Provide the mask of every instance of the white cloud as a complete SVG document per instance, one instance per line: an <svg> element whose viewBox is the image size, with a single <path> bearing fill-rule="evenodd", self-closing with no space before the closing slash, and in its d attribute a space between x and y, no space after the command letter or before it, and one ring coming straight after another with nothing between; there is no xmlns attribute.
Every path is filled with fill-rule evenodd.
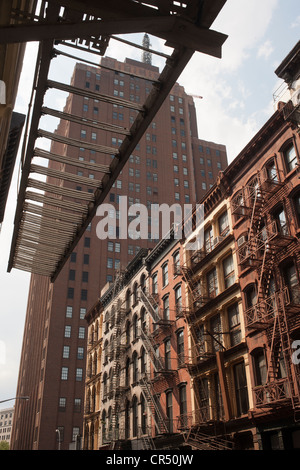
<svg viewBox="0 0 300 470"><path fill-rule="evenodd" d="M298 28L300 25L300 14L294 21L291 25L291 28Z"/></svg>
<svg viewBox="0 0 300 470"><path fill-rule="evenodd" d="M274 49L270 40L266 40L259 48L257 54L257 55L260 59L261 57L266 59L271 55L274 50Z"/></svg>
<svg viewBox="0 0 300 470"><path fill-rule="evenodd" d="M278 4L278 0L251 0L251 2L247 2L239 0L232 0L226 3L212 27L226 34L230 34L223 47L223 56L222 63L224 68L232 71L237 70L240 65L248 58L251 51L263 37L271 21L274 10Z"/></svg>

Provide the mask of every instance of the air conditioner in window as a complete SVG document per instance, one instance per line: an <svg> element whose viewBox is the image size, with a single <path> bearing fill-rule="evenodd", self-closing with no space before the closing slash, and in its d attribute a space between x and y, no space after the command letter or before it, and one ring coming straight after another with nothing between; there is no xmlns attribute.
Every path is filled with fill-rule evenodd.
<svg viewBox="0 0 300 470"><path fill-rule="evenodd" d="M213 248L217 246L219 243L223 241L225 237L223 236L218 236L214 238L213 241Z"/></svg>
<svg viewBox="0 0 300 470"><path fill-rule="evenodd" d="M237 242L238 246L239 247L243 245L243 244L247 242L247 240L246 236L241 236L238 240Z"/></svg>

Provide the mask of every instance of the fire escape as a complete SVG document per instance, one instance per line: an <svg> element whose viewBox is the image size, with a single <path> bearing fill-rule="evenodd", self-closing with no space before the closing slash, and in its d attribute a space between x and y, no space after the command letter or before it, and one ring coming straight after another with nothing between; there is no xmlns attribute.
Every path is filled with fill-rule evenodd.
<svg viewBox="0 0 300 470"><path fill-rule="evenodd" d="M256 408L281 408L290 405L295 412L299 409L299 372L292 362L291 331L296 320L295 314L299 312L299 286L293 287L284 284L281 274L276 276L281 283L275 287L274 277L278 271L278 265L293 246L293 252L299 251L298 242L291 236L288 224L284 223L271 217L273 207L281 201L284 201L291 189L288 183L283 183L275 170L269 172L265 166L232 200L232 214L249 220L248 239L244 237L237 241L239 263L241 271L251 268L256 271L258 280L256 300L245 310L245 323L248 330L254 332L265 331L267 340L268 351L266 380L264 384L255 386L253 390Z"/></svg>
<svg viewBox="0 0 300 470"><path fill-rule="evenodd" d="M151 361L154 371L153 375L141 372L140 384L143 394L151 413L157 434L165 434L171 431L169 419L162 409L159 401L157 398L157 394L155 386L156 382L164 379L168 380L176 375L177 370L171 369L169 364L166 359L161 357L157 344L157 339L160 334L166 330L171 331L174 321L164 318L157 302L156 296L151 294L145 289L139 288L139 297L144 306L152 319L152 324L155 328L151 333L147 327L140 330L140 338Z"/></svg>
<svg viewBox="0 0 300 470"><path fill-rule="evenodd" d="M232 442L226 437L224 408L222 404L209 405L209 393L201 374L201 367L209 362L217 363L220 378L223 384L226 406L230 406L223 362L223 353L225 349L220 338L221 331L216 332L207 327L199 327L199 310L218 295L216 290L210 288L197 272L201 261L222 243L226 237L217 237L199 249L193 250L190 257L185 264L179 266L189 291L189 307L182 310L190 332L192 341L191 356L185 359L185 366L189 371L194 383L193 390L198 407L191 416L182 417L180 424L186 443L200 450L232 450ZM207 339L212 341L209 347Z"/></svg>

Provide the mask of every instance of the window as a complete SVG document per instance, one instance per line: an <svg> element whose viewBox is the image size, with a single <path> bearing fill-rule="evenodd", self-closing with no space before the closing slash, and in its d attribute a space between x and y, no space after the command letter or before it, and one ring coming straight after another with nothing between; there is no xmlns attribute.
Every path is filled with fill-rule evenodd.
<svg viewBox="0 0 300 470"><path fill-rule="evenodd" d="M179 251L176 251L173 255L173 271L174 275L180 274L180 255Z"/></svg>
<svg viewBox="0 0 300 470"><path fill-rule="evenodd" d="M79 329L78 338L83 339L85 338L85 327L79 327Z"/></svg>
<svg viewBox="0 0 300 470"><path fill-rule="evenodd" d="M79 427L73 427L72 434L72 440L73 442L77 440L77 436L79 436L80 431Z"/></svg>
<svg viewBox="0 0 300 470"><path fill-rule="evenodd" d="M136 383L138 380L138 371L139 373L138 366L138 359L136 351L134 351L132 358L133 376L133 383Z"/></svg>
<svg viewBox="0 0 300 470"><path fill-rule="evenodd" d="M180 418L180 422L182 428L186 427L187 423L187 406L186 389L186 385L181 385L179 388L179 402Z"/></svg>
<svg viewBox="0 0 300 470"><path fill-rule="evenodd" d="M146 404L145 399L143 394L141 397L141 424L142 434L146 434L147 424L147 423Z"/></svg>
<svg viewBox="0 0 300 470"><path fill-rule="evenodd" d="M132 322L133 334L133 338L134 340L138 338L138 320L137 315L134 315Z"/></svg>
<svg viewBox="0 0 300 470"><path fill-rule="evenodd" d="M282 272L284 280L285 285L287 286L292 303L300 304L300 291L298 277L295 265L293 261L289 261L289 262L282 266Z"/></svg>
<svg viewBox="0 0 300 470"><path fill-rule="evenodd" d="M83 375L83 369L81 368L76 368L76 381L82 381Z"/></svg>
<svg viewBox="0 0 300 470"><path fill-rule="evenodd" d="M84 254L83 257L83 263L88 265L89 263L89 254Z"/></svg>
<svg viewBox="0 0 300 470"><path fill-rule="evenodd" d="M225 236L228 234L229 230L229 224L227 211L226 211L219 217L218 221L219 231L219 235L224 236Z"/></svg>
<svg viewBox="0 0 300 470"><path fill-rule="evenodd" d="M67 325L65 326L64 337L66 338L70 338L71 336L71 326Z"/></svg>
<svg viewBox="0 0 300 470"><path fill-rule="evenodd" d="M61 372L61 380L68 380L68 367L62 367Z"/></svg>
<svg viewBox="0 0 300 470"><path fill-rule="evenodd" d="M59 400L59 411L65 411L66 409L66 401L67 401L65 397L60 397Z"/></svg>
<svg viewBox="0 0 300 470"><path fill-rule="evenodd" d="M158 292L158 277L156 272L152 277L152 292L153 294L157 294Z"/></svg>
<svg viewBox="0 0 300 470"><path fill-rule="evenodd" d="M83 271L82 274L82 282L88 282L88 277L89 273L87 271Z"/></svg>
<svg viewBox="0 0 300 470"><path fill-rule="evenodd" d="M297 159L296 152L295 148L293 144L291 144L285 149L283 153L286 167L287 174L288 173L294 169L297 165Z"/></svg>
<svg viewBox="0 0 300 470"><path fill-rule="evenodd" d="M138 433L138 404L136 396L134 396L132 402L132 410L133 428L133 437L137 437Z"/></svg>
<svg viewBox="0 0 300 470"><path fill-rule="evenodd" d="M166 262L162 267L162 273L163 287L167 285L168 283L168 265Z"/></svg>
<svg viewBox="0 0 300 470"><path fill-rule="evenodd" d="M165 352L165 369L169 370L170 368L171 370L171 343L170 339L167 339L164 344Z"/></svg>
<svg viewBox="0 0 300 470"><path fill-rule="evenodd" d="M253 352L254 369L255 375L255 384L258 386L264 385L266 384L267 376L267 370L266 359L264 353L265 352L261 349L259 348Z"/></svg>
<svg viewBox="0 0 300 470"><path fill-rule="evenodd" d="M271 161L270 161L266 164L266 168L267 178L272 181L277 182L278 182L278 178L275 161L273 158Z"/></svg>
<svg viewBox="0 0 300 470"><path fill-rule="evenodd" d="M211 226L204 231L204 240L205 252L208 253L213 249L213 230Z"/></svg>
<svg viewBox="0 0 300 470"><path fill-rule="evenodd" d="M169 320L170 318L169 301L169 296L167 296L163 298L163 316L164 320Z"/></svg>
<svg viewBox="0 0 300 470"><path fill-rule="evenodd" d="M207 275L207 290L208 295L210 298L214 297L218 295L218 287L217 272L216 268L214 268L208 272Z"/></svg>
<svg viewBox="0 0 300 470"><path fill-rule="evenodd" d="M67 293L67 298L69 299L73 299L74 297L74 288L69 287Z"/></svg>
<svg viewBox="0 0 300 470"><path fill-rule="evenodd" d="M181 313L182 302L181 285L175 287L175 303L176 313L179 314Z"/></svg>
<svg viewBox="0 0 300 470"><path fill-rule="evenodd" d="M184 365L184 331L182 330L177 333L177 351L178 363L178 367Z"/></svg>
<svg viewBox="0 0 300 470"><path fill-rule="evenodd" d="M84 348L80 347L78 348L77 349L77 359L83 359L84 357Z"/></svg>
<svg viewBox="0 0 300 470"><path fill-rule="evenodd" d="M167 392L166 393L166 413L168 421L168 430L171 434L173 431L173 412L172 397L172 393L173 392L169 391Z"/></svg>
<svg viewBox="0 0 300 470"><path fill-rule="evenodd" d="M73 307L71 306L67 306L66 311L66 317L68 318L72 318Z"/></svg>
<svg viewBox="0 0 300 470"><path fill-rule="evenodd" d="M248 412L249 406L248 398L247 383L244 363L239 363L234 366L235 393L236 395L237 409L238 415L246 414Z"/></svg>
<svg viewBox="0 0 300 470"><path fill-rule="evenodd" d="M277 228L280 234L284 236L288 236L289 234L288 227L286 222L286 218L284 209L282 206L278 208L277 209L273 214L273 216L276 222Z"/></svg>
<svg viewBox="0 0 300 470"><path fill-rule="evenodd" d="M141 357L141 372L144 373L146 372L147 365L146 356L146 352L144 348L142 348Z"/></svg>
<svg viewBox="0 0 300 470"><path fill-rule="evenodd" d="M229 287L234 284L235 278L234 268L233 259L232 254L223 261L223 265L224 281L225 289Z"/></svg>
<svg viewBox="0 0 300 470"><path fill-rule="evenodd" d="M85 237L84 240L84 246L86 247L90 247L90 238L89 237Z"/></svg>
<svg viewBox="0 0 300 470"><path fill-rule="evenodd" d="M210 331L212 335L212 348L214 352L222 350L222 339L221 322L221 318L220 314L217 314L210 319Z"/></svg>
<svg viewBox="0 0 300 470"><path fill-rule="evenodd" d="M299 229L300 226L300 193L299 189L293 197L293 203L297 219L298 224L297 224Z"/></svg>
<svg viewBox="0 0 300 470"><path fill-rule="evenodd" d="M76 262L76 258L77 254L78 253L75 252L71 253L70 260L72 262Z"/></svg>
<svg viewBox="0 0 300 470"><path fill-rule="evenodd" d="M85 301L86 299L87 301L87 291L86 289L82 289L81 292L81 300Z"/></svg>
<svg viewBox="0 0 300 470"><path fill-rule="evenodd" d="M63 358L68 359L69 357L70 351L70 347L68 346L64 346L63 349Z"/></svg>
<svg viewBox="0 0 300 470"><path fill-rule="evenodd" d="M230 341L230 345L233 346L241 342L242 337L241 336L241 328L239 314L239 308L238 303L234 304L228 308L228 317L229 329Z"/></svg>

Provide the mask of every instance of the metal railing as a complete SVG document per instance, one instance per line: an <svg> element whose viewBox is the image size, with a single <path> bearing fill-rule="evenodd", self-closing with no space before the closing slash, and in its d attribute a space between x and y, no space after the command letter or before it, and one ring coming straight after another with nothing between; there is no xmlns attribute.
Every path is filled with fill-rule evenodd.
<svg viewBox="0 0 300 470"><path fill-rule="evenodd" d="M290 384L288 378L284 378L276 380L264 385L254 387L253 390L254 395L255 403L257 407L270 405L270 406L279 402L284 401L291 398L291 389Z"/></svg>

